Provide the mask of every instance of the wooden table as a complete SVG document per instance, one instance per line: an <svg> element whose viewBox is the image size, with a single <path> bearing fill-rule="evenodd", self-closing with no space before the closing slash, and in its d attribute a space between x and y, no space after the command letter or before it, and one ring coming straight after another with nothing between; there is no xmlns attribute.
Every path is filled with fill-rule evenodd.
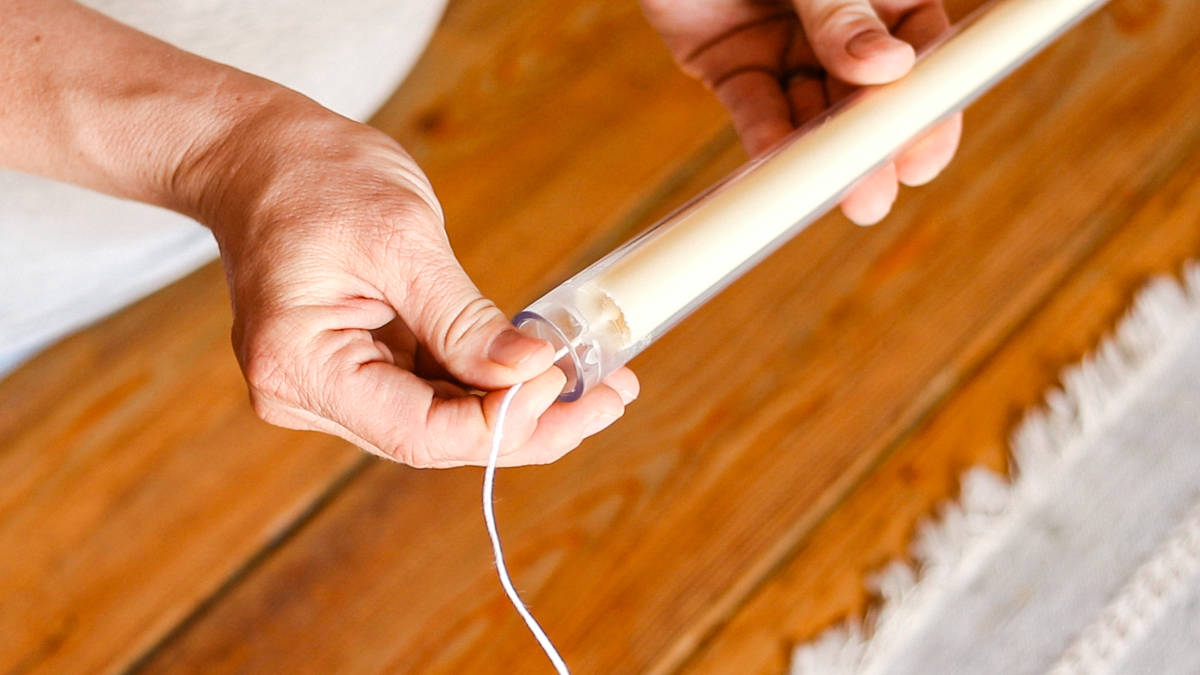
<svg viewBox="0 0 1200 675"><path fill-rule="evenodd" d="M948 172L928 187L904 190L893 215L876 228L857 228L835 214L820 221L637 359L644 395L621 422L555 465L500 472L497 511L517 585L579 673L780 673L791 646L870 606L863 577L905 551L916 523L956 492L957 476L970 465L1005 468L1006 438L1023 413L1117 321L1138 287L1200 253L1200 41L1191 0L1117 0L969 109L963 148ZM372 459L329 437L274 429L253 418L228 343L229 314L220 271L214 264L49 350L0 385L0 673L148 672L548 672L548 666L498 588L479 511L480 470L418 471ZM632 2L455 2L418 69L373 122L402 140L427 170L447 209L451 237L468 271L510 312L740 163L744 158L721 110L702 88L678 73ZM951 2L956 18L978 2Z"/></svg>

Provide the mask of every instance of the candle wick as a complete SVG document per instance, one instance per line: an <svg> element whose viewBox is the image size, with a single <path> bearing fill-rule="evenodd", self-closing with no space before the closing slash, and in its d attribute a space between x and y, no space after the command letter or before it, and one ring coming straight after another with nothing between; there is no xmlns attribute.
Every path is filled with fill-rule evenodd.
<svg viewBox="0 0 1200 675"><path fill-rule="evenodd" d="M485 522L492 545L495 563L500 582L508 598L553 665L559 675L569 675L569 669L549 638L521 600L513 585L507 569L496 524L493 505L494 479L505 423L510 405L522 386L519 382L506 392L501 402L492 434L490 451L484 475L482 502ZM563 347L556 356L556 361L566 355L569 347Z"/></svg>

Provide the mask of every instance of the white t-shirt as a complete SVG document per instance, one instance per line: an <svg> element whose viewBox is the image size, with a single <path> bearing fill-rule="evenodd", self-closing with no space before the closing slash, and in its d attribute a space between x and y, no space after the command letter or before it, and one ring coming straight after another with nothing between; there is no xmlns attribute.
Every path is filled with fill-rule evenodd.
<svg viewBox="0 0 1200 675"><path fill-rule="evenodd" d="M165 210L18 173L0 171L0 376L55 340L183 276L216 256L216 245L208 231L187 218ZM445 0L248 0L84 0L85 4L184 49L282 83L353 119L367 119L394 91L425 46L443 10Z"/></svg>

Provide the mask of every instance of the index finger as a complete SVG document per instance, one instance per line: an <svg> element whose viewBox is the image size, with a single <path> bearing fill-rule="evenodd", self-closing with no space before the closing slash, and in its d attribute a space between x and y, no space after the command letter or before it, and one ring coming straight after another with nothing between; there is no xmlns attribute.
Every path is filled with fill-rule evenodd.
<svg viewBox="0 0 1200 675"><path fill-rule="evenodd" d="M924 184L930 181L947 166L955 153L961 136L962 114L958 113L934 126L908 145L894 160L898 179L906 185L915 186ZM915 4L910 1L881 3L881 10L893 24L893 35L919 48L927 45L945 32L951 25L941 1L923 0Z"/></svg>
<svg viewBox="0 0 1200 675"><path fill-rule="evenodd" d="M441 468L485 464L504 390L481 395L455 392L453 387L440 387L388 362L374 360L363 363L344 363L335 365L326 385L328 394L323 405L330 420L346 430L341 435L373 452L419 468ZM593 394L569 405L555 402L565 383L565 376L555 367L526 382L510 404L501 451L502 466L552 461L577 445L591 422L599 418L615 419L624 411L621 397L609 387L597 387Z"/></svg>

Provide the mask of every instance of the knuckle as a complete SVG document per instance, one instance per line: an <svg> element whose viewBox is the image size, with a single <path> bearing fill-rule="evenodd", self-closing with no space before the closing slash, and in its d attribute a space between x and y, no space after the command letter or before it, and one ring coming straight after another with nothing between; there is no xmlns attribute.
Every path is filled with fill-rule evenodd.
<svg viewBox="0 0 1200 675"><path fill-rule="evenodd" d="M281 361L276 356L273 351L256 346L250 348L242 360L243 373L247 383L252 391L260 395L256 397L261 400L263 395L278 398L285 394L284 380L286 379Z"/></svg>
<svg viewBox="0 0 1200 675"><path fill-rule="evenodd" d="M456 465L448 461L442 451L441 440L445 435L435 423L436 417L431 414L432 406L438 405L432 401L419 404L414 400L410 400L400 406L386 422L380 422L371 429L370 441L380 454L399 463L418 469L441 468Z"/></svg>
<svg viewBox="0 0 1200 675"><path fill-rule="evenodd" d="M438 458L430 444L422 440L416 439L404 439L388 446L385 450L388 456L401 463L417 469L425 469L440 468L446 465Z"/></svg>
<svg viewBox="0 0 1200 675"><path fill-rule="evenodd" d="M291 358L296 349L287 334L296 332L279 321L273 321L268 324L245 334L237 348L238 360L253 401L259 401L268 411L279 404L298 407L314 413L329 413L311 383L320 381L304 365L306 360Z"/></svg>
<svg viewBox="0 0 1200 675"><path fill-rule="evenodd" d="M259 339L248 342L241 360L242 375L246 377L246 382L253 392L273 398L284 398L287 394L287 374L275 346L271 341Z"/></svg>
<svg viewBox="0 0 1200 675"><path fill-rule="evenodd" d="M419 190L415 189L404 193L402 198L396 199L393 206L395 218L407 222L414 222L440 226L444 225L444 216L439 203L433 196L431 190Z"/></svg>
<svg viewBox="0 0 1200 675"><path fill-rule="evenodd" d="M412 410L412 414L402 415L386 433L388 439L382 446L383 451L389 456L399 462L418 469L442 468L455 465L447 457L443 442L446 436L441 430L432 425L429 413L422 417Z"/></svg>
<svg viewBox="0 0 1200 675"><path fill-rule="evenodd" d="M258 418L267 423L279 426L281 419L277 409L277 404L270 398L261 394L252 388L250 391L250 402L252 410Z"/></svg>
<svg viewBox="0 0 1200 675"><path fill-rule="evenodd" d="M479 296L467 302L450 320L444 331L441 332L442 340L441 348L443 354L452 354L460 350L482 328L488 323L495 319L500 312L495 303L485 297Z"/></svg>
<svg viewBox="0 0 1200 675"><path fill-rule="evenodd" d="M406 444L393 444L383 448L384 453L390 458L399 463L418 469L430 468L427 458L418 453L414 453Z"/></svg>
<svg viewBox="0 0 1200 675"><path fill-rule="evenodd" d="M861 2L847 1L833 3L822 11L816 18L815 24L820 32L833 31L839 33L854 29L874 28L879 24L879 20L875 14Z"/></svg>

